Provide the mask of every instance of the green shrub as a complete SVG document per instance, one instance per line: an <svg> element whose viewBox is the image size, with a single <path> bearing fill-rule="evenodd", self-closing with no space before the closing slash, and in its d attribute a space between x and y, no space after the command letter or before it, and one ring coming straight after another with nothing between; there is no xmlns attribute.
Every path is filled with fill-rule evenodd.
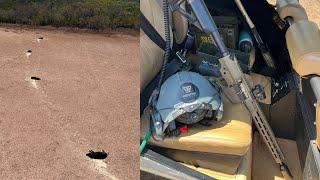
<svg viewBox="0 0 320 180"><path fill-rule="evenodd" d="M131 0L127 1L123 0L3 0L0 4L0 22L5 23L16 23L34 25L50 25L59 27L64 26L86 28L94 29L113 28L125 27L126 28L139 28L139 0Z"/></svg>

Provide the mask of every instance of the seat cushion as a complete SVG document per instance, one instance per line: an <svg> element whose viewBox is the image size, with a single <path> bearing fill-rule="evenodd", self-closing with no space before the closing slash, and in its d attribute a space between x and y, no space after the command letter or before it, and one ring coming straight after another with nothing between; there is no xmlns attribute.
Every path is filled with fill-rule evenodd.
<svg viewBox="0 0 320 180"><path fill-rule="evenodd" d="M200 167L220 172L232 175L236 174L238 168L242 159L243 159L243 156L233 155L218 154L202 152L187 151L158 147L151 147L151 149L158 153L170 158L176 161L195 166L196 167Z"/></svg>
<svg viewBox="0 0 320 180"><path fill-rule="evenodd" d="M252 126L251 115L243 104L233 104L229 102L226 98L223 98L224 104L224 111L222 120L209 127L198 124L190 125L188 133L183 133L177 137L168 137L161 141L156 141L150 138L149 143L153 145L175 149L190 151L204 152L221 154L238 155L242 156L247 152L251 144L252 138ZM149 129L149 115L146 113L144 113L141 120L140 133L141 139Z"/></svg>
<svg viewBox="0 0 320 180"><path fill-rule="evenodd" d="M252 147L251 145L248 151L242 159L239 165L235 174L230 174L215 170L204 168L200 166L201 167L195 167L195 166L183 163L183 165L184 165L190 168L198 171L202 173L212 177L216 179L223 180L251 180L252 164L253 163L252 158Z"/></svg>
<svg viewBox="0 0 320 180"><path fill-rule="evenodd" d="M314 74L320 75L320 32L318 26L313 22L305 20L296 22L290 26L286 33L286 41L290 56L293 68L301 76L306 76Z"/></svg>

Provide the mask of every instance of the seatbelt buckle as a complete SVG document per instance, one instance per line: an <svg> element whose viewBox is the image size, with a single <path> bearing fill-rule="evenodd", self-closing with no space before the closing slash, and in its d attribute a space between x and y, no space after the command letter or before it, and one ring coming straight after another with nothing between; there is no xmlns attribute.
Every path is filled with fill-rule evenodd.
<svg viewBox="0 0 320 180"><path fill-rule="evenodd" d="M183 54L179 51L178 52L177 50L176 55L180 61L184 64L188 61L187 60L184 56L185 55L181 55ZM182 49L182 51L183 51L183 50Z"/></svg>
<svg viewBox="0 0 320 180"><path fill-rule="evenodd" d="M192 49L193 44L195 40L194 34L193 36L188 30L187 36L185 40L184 47L180 51L176 52L176 55L183 64L185 64L187 61L186 57L185 57L187 53L188 50Z"/></svg>

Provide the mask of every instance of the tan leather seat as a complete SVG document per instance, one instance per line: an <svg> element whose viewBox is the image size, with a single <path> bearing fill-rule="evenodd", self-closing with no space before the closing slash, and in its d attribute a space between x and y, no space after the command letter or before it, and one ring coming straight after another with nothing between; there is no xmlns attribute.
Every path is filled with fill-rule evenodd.
<svg viewBox="0 0 320 180"><path fill-rule="evenodd" d="M306 20L296 22L290 26L286 33L286 41L290 56L293 67L297 73L301 76L305 76L315 74L320 76L320 32L318 26L313 22Z"/></svg>
<svg viewBox="0 0 320 180"><path fill-rule="evenodd" d="M140 90L142 91L145 87L157 74L160 70L162 66L163 60L163 50L157 46L154 42L152 42L146 34L140 29L140 49L141 53L140 74ZM155 0L140 0L140 9L141 11L151 24L157 31L162 37L165 40L164 25L164 21L162 9L160 3ZM177 12L176 11L173 15L172 19L175 31L173 32L174 36L174 39L177 43L181 43L185 38L188 30L188 23L186 19L182 15ZM184 4L180 5L184 7ZM171 36L172 38L172 31Z"/></svg>
<svg viewBox="0 0 320 180"><path fill-rule="evenodd" d="M219 154L200 152L189 151L179 150L164 148L155 148L155 150L159 152L159 153L176 161L195 166L196 167L200 167L232 175L232 174L236 174L238 168L243 158L243 156L231 155Z"/></svg>
<svg viewBox="0 0 320 180"><path fill-rule="evenodd" d="M160 70L163 63L163 50L150 40L148 36L141 30L140 31L140 52L141 56L140 69L140 84L141 92L145 87L156 75Z"/></svg>
<svg viewBox="0 0 320 180"><path fill-rule="evenodd" d="M252 138L252 126L251 115L243 104L233 104L224 99L224 112L222 121L219 122L212 126L207 127L197 124L190 126L188 133L184 133L177 137L173 137L165 138L164 141L154 141L151 137L148 143L155 145L175 149L190 151L204 152L221 154L236 155L242 155L246 154L251 144ZM148 115L145 113L141 120L140 133L141 139L146 133L149 129L149 122Z"/></svg>
<svg viewBox="0 0 320 180"><path fill-rule="evenodd" d="M216 179L223 180L249 180L251 179L252 165L252 146L250 146L248 151L242 159L237 169L235 174L230 174L215 170L205 168L200 166L201 167L196 167L192 165L183 163L183 165L184 165L192 169L194 169L200 172L212 177Z"/></svg>
<svg viewBox="0 0 320 180"><path fill-rule="evenodd" d="M307 20L308 18L308 17L305 10L299 3L297 0L277 0L277 5L276 3L277 10L281 19L283 20L287 17L292 17L295 22L302 20Z"/></svg>

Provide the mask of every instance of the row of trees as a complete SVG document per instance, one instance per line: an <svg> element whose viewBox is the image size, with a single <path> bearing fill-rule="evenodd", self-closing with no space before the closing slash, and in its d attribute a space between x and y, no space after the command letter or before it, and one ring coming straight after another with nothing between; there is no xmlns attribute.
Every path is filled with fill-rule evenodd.
<svg viewBox="0 0 320 180"><path fill-rule="evenodd" d="M40 25L65 26L85 28L95 29L112 28L124 27L127 28L138 28L139 24L139 0L2 0L0 3L0 22L7 23L14 23L34 25Z"/></svg>

